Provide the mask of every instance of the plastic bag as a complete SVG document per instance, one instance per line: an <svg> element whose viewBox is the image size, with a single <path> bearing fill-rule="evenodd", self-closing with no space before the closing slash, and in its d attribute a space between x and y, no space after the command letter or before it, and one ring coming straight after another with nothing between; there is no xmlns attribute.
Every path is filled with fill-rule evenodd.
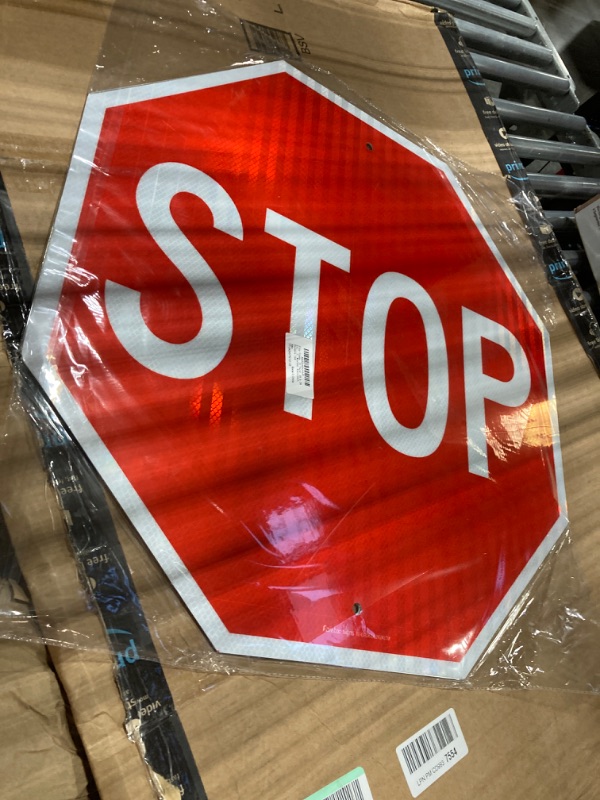
<svg viewBox="0 0 600 800"><path fill-rule="evenodd" d="M401 125L401 119L363 99L364 77L349 81L354 64L326 70L306 38L202 4L180 4L168 15L131 15L118 6L94 83L106 92L90 95L38 287L4 439L12 470L2 500L14 525L30 533L19 537L22 559L43 570L35 530L58 527L60 516L44 481L48 471L65 515L76 562L64 551L57 561L62 592L49 604L47 588L31 589L45 642L104 649L107 634L119 668L147 659L200 669L357 678L451 680L462 686L552 685L593 690L596 678L590 661L597 632L565 544L565 500L546 326L554 322L552 295L500 176L464 163ZM424 25L424 11L397 4L375 12L356 6L354 26L371 19ZM37 443L23 430L24 412L33 420L45 462L37 469L37 497L20 497L18 475L31 476ZM78 440L125 513L116 511L71 437ZM517 202L537 221L536 205L522 192ZM30 369L41 382L62 423L31 380ZM11 619L1 633L17 637L20 626ZM201 632L172 589L173 585L201 626ZM76 563L89 594L77 589ZM340 7L323 5L335 19Z"/></svg>

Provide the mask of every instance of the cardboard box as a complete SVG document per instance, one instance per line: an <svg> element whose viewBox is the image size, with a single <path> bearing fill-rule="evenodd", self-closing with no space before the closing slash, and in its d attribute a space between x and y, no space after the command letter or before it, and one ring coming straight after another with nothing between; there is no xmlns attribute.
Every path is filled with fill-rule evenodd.
<svg viewBox="0 0 600 800"><path fill-rule="evenodd" d="M452 692L399 683L321 681L294 677L209 675L189 670L166 668L167 679L210 800L301 800L357 767L364 767L375 800L410 797L395 750L398 745L451 706L456 710L470 754L427 790L426 799L476 797L499 798L597 797L600 700L596 697L542 692ZM492 197L509 197L475 113L427 8L411 3L382 0L271 3L231 0L226 7L239 17L299 34L311 50L311 62L330 70L387 114L480 170ZM23 2L2 12L7 45L2 67L10 79L1 91L7 127L0 140L7 167L3 168L29 257L36 268L48 232L105 21L105 4L51 0L39 8ZM10 463L6 504L11 510L11 532L39 614L48 620L71 620L95 642L103 642L100 621L90 613L62 527L60 510L49 488L29 431L17 414L1 456ZM576 560L593 593L590 608L598 608L599 565L596 553L600 520L594 493L600 473L595 454L600 428L596 407L597 380L568 323L541 280L529 277L530 296L555 320L552 338L564 460ZM67 696L102 798L154 798L141 750L125 734L123 705L116 688L111 660L105 652L53 648L52 657ZM170 645L190 650L202 637L147 553L115 510L123 546L146 611ZM147 60L137 80L163 79L168 58L155 59L151 34L140 41L133 33L127 14L166 14L164 3L125 4L120 34L113 37L101 67L122 61L124 82L131 48L145 48ZM227 65L241 31L236 28L218 51L202 46L200 31L170 27L166 19L161 49L188 50L198 72ZM487 218L501 248L505 239L506 211L492 203ZM528 276L533 253L524 231L515 225L509 231L522 245L521 275ZM180 796L163 785L164 797ZM102 69L94 81L102 86Z"/></svg>
<svg viewBox="0 0 600 800"><path fill-rule="evenodd" d="M51 666L49 654L44 645L34 642L41 635L34 618L34 611L9 537L3 510L0 506L0 626L13 616L20 620L18 631L14 631L22 640L0 639L0 716L2 720L2 732L0 736L0 794L4 800L43 796L49 800L83 800L88 797L88 769L77 732L72 724L59 681ZM4 419L11 397L11 381L4 352L0 352L0 419Z"/></svg>
<svg viewBox="0 0 600 800"><path fill-rule="evenodd" d="M3 800L42 797L52 800L81 800L88 797L89 786L85 768L69 730L66 711L59 684L48 663L46 647L21 641L0 640L0 707L2 715L2 745L0 749L0 779ZM8 588L4 584L0 589L0 593L6 592Z"/></svg>

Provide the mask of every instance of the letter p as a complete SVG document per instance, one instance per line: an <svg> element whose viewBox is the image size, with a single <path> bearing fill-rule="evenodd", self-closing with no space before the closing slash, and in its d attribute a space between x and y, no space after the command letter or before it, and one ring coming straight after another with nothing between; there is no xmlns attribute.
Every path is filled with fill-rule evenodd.
<svg viewBox="0 0 600 800"><path fill-rule="evenodd" d="M462 311L464 364L468 458L469 472L489 479L487 432L485 412L485 401L489 400L507 407L516 408L522 405L528 398L531 386L531 373L527 357L520 343L510 331L498 323L463 307ZM482 339L493 342L503 348L510 356L514 370L512 378L508 381L503 381L483 373Z"/></svg>

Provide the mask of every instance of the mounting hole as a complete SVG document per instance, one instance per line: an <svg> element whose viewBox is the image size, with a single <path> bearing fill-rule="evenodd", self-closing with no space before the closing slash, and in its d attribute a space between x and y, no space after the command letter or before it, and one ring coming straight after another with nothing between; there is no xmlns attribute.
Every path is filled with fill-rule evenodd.
<svg viewBox="0 0 600 800"><path fill-rule="evenodd" d="M356 601L353 605L353 613L356 615L361 614L363 610L361 604L357 602Z"/></svg>
<svg viewBox="0 0 600 800"><path fill-rule="evenodd" d="M368 142L366 144L366 149L369 151L373 151L374 148L373 147L372 143Z"/></svg>

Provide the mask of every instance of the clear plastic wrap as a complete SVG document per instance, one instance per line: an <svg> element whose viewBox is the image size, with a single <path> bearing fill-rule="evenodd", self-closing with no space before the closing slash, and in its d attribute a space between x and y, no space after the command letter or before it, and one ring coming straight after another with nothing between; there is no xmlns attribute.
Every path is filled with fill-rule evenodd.
<svg viewBox="0 0 600 800"><path fill-rule="evenodd" d="M366 58L344 62L336 45L314 47L310 36L267 25L261 4L172 3L167 17L159 7L138 12L118 2L86 108L38 285L20 359L15 355L15 389L6 419L2 458L7 467L1 499L21 563L26 564L40 638L50 644L104 650L108 639L122 681L129 665L157 662L201 670L361 679L426 681L464 687L544 686L597 691L598 610L582 584L569 544L550 339L557 312L552 289L518 212L524 215L531 235L545 226L534 196L519 185L519 164L512 171L513 198L478 139L455 146L404 124L415 113L386 86L378 86ZM405 3L355 4L348 38L376 24L424 25L426 10ZM0 636L32 637L28 615L2 614ZM318 3L331 24L343 5ZM551 279L571 281L566 264L559 263ZM433 80L421 64L412 80Z"/></svg>

